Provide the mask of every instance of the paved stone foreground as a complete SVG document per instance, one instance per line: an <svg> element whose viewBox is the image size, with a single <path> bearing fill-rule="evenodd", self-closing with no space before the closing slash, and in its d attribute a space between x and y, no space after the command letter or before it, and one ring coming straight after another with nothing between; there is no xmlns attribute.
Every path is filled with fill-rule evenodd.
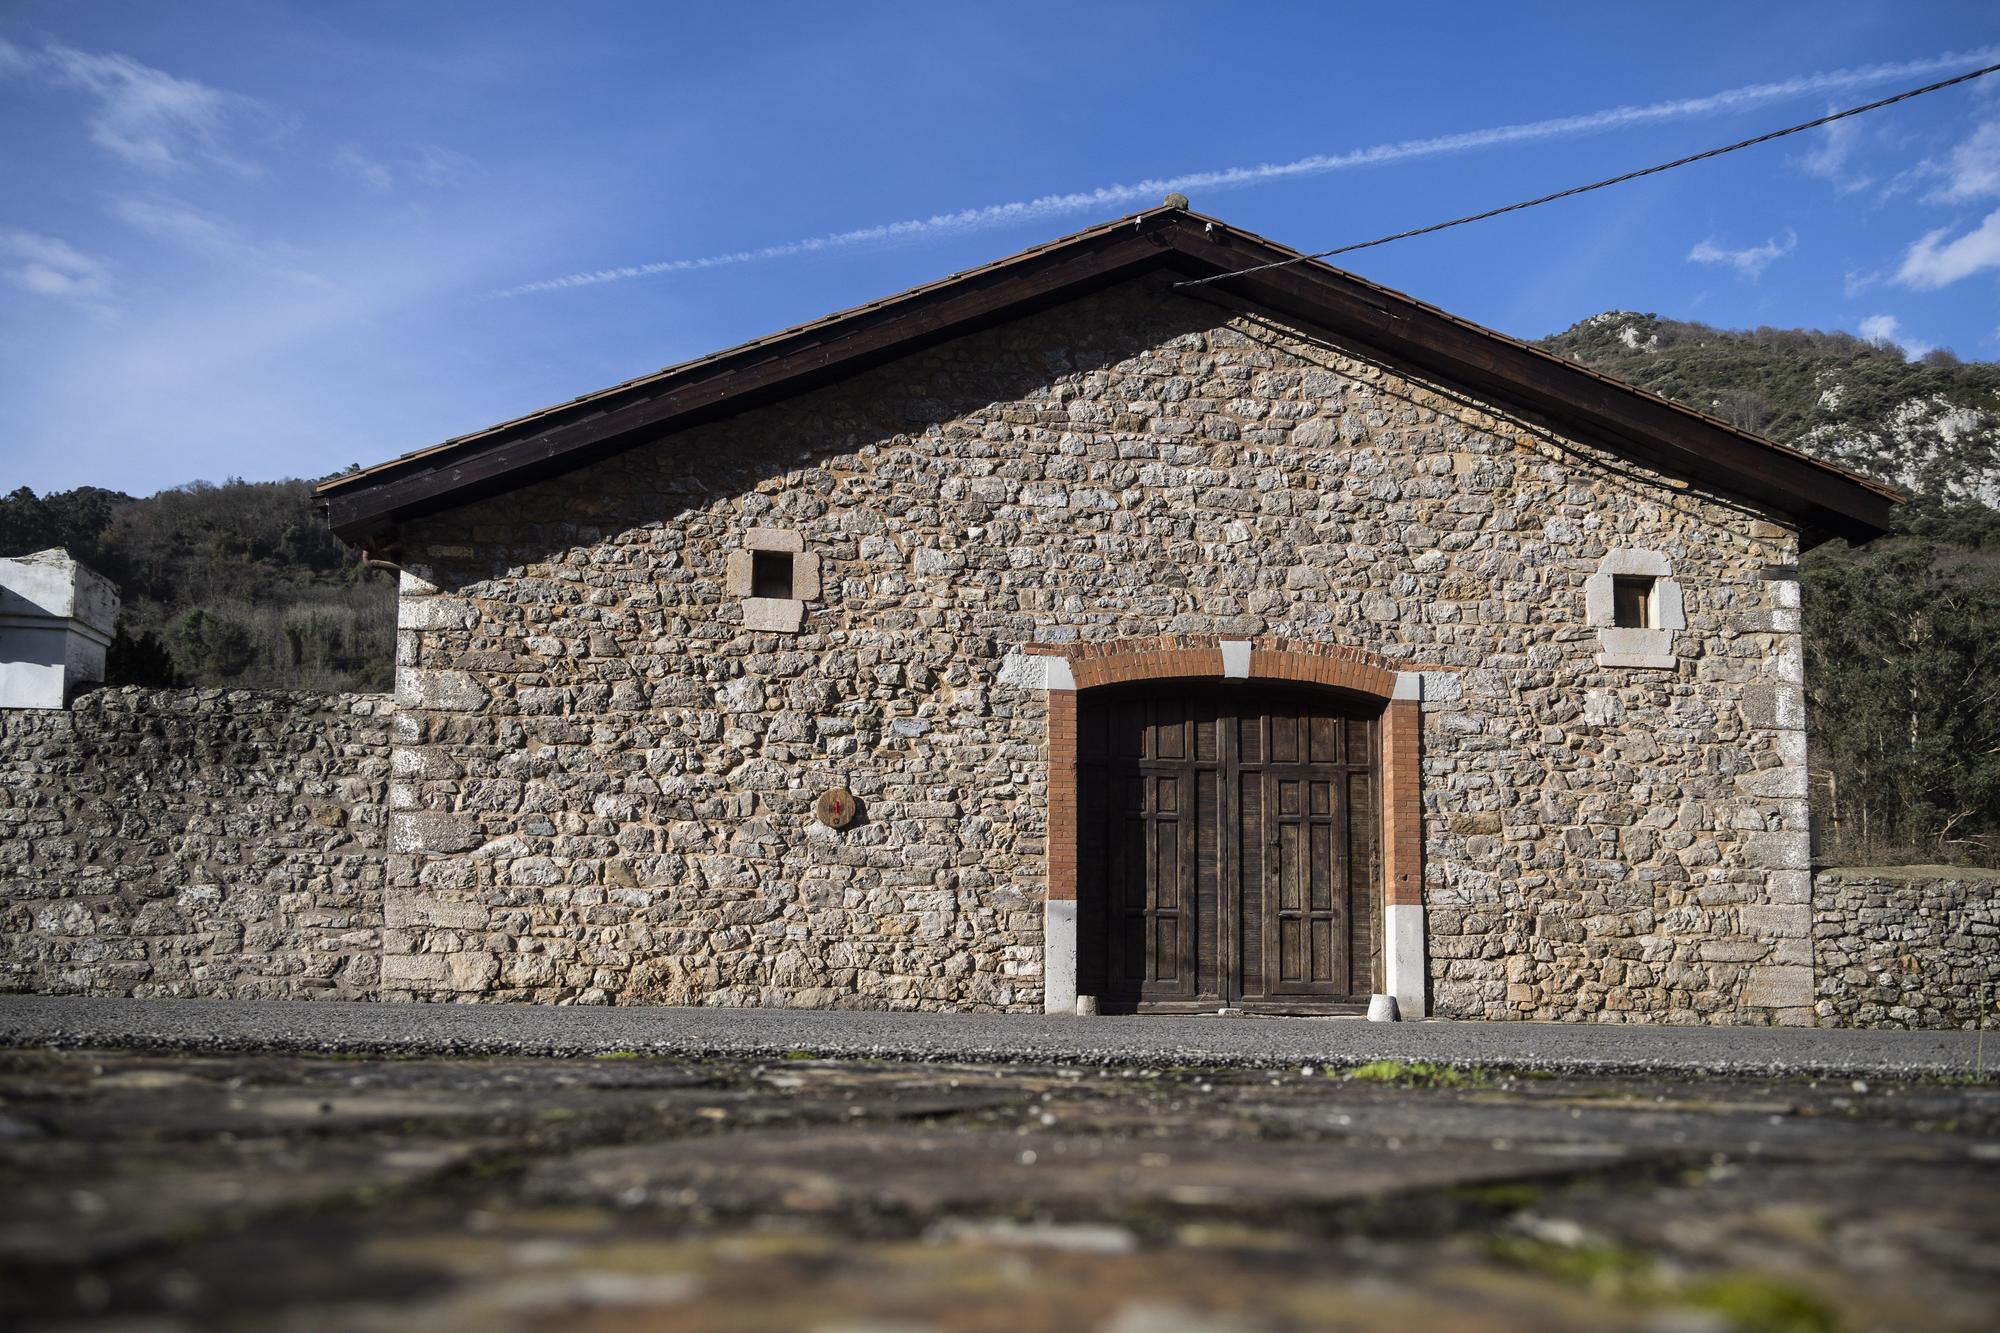
<svg viewBox="0 0 2000 1333"><path fill-rule="evenodd" d="M1450 1022L1373 1024L1357 1019L1185 1017L1101 1018L854 1011L123 999L0 995L0 1045L123 1046L154 1049L580 1056L620 1050L686 1057L780 1057L789 1052L880 1060L1071 1063L1092 1065L1161 1063L1239 1068L1284 1068L1306 1063L1341 1066L1389 1058L1543 1072L1859 1076L1968 1073L2000 1066L2000 1035L1988 1046L1978 1032Z"/></svg>
<svg viewBox="0 0 2000 1333"><path fill-rule="evenodd" d="M292 1330L499 1333L583 1329L1180 1333L1315 1328L1720 1331L1988 1330L2000 1296L2000 1085L1967 1080L1483 1075L1400 1066L1361 1071L816 1060L685 1059L608 1051L594 1058L324 1056L15 1048L0 1062L0 1327L105 1333Z"/></svg>

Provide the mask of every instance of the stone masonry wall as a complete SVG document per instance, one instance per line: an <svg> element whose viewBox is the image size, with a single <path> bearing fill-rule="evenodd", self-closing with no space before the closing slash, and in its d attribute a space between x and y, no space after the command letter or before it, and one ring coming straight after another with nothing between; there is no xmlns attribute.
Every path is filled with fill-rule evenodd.
<svg viewBox="0 0 2000 1333"><path fill-rule="evenodd" d="M107 689L84 695L68 710L0 711L0 989L101 995L372 998L375 994L381 929L382 829L392 703L384 696L318 696L244 691Z"/></svg>
<svg viewBox="0 0 2000 1333"><path fill-rule="evenodd" d="M1823 1026L1930 1028L1974 1027L1983 1015L1988 1027L2000 1024L2000 871L1941 866L1829 869L1816 876L1813 907L1813 944L1817 977L1817 1017Z"/></svg>
<svg viewBox="0 0 2000 1333"><path fill-rule="evenodd" d="M1011 666L1024 644L1190 633L1352 645L1425 673L1423 773L1431 981L1437 1011L1453 1016L1690 1022L1812 1021L1797 586L1762 573L1796 561L1796 537L1783 525L1313 336L1137 282L929 350L849 380L406 526L383 994L431 998L1029 1009L1040 1004L1046 697ZM1660 552L1686 597L1669 669L1600 666L1584 585L1617 547ZM821 565L799 634L771 633L730 589L729 561L756 529L792 533ZM860 797L862 817L839 834L813 822L813 798L835 784Z"/></svg>

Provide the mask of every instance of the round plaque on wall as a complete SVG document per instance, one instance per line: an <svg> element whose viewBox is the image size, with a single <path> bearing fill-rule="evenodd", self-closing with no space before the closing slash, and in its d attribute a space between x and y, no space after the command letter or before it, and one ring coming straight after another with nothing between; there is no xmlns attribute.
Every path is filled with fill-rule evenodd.
<svg viewBox="0 0 2000 1333"><path fill-rule="evenodd" d="M852 822L857 811L857 804L852 794L845 787L836 787L823 792L816 802L815 815L822 824L835 829L845 828Z"/></svg>

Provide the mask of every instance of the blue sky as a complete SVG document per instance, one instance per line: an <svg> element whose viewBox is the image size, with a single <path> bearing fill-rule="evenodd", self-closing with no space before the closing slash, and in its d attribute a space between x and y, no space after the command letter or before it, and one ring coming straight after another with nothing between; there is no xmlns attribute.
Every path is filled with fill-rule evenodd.
<svg viewBox="0 0 2000 1333"><path fill-rule="evenodd" d="M1302 249L1325 248L1610 175L2000 60L2000 8L1990 3L1557 5L878 4L136 3L9 0L0 24L0 490L101 485L140 493L197 479L311 477L382 458L933 278L1156 202L1171 179L1203 210ZM1538 337L1611 307L1719 323L1830 328L2000 359L2000 75L1830 129L1518 216L1350 256L1353 270L1510 333Z"/></svg>

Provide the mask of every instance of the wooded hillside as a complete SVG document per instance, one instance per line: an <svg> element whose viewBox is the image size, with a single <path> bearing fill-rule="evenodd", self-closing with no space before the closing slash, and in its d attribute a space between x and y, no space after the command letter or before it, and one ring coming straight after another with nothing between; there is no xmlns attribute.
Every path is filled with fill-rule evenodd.
<svg viewBox="0 0 2000 1333"><path fill-rule="evenodd" d="M311 481L199 483L140 498L95 487L39 496L23 487L0 499L0 557L60 546L118 583L123 599L119 632L108 666L114 683L215 685L320 691L387 690L393 670L395 581L380 571L363 574L357 555L331 534L310 501Z"/></svg>
<svg viewBox="0 0 2000 1333"><path fill-rule="evenodd" d="M1813 792L1824 858L1849 861L1938 860L2000 864L2000 366L1934 353L1918 361L1845 334L1789 330L1727 331L1630 312L1606 312L1545 341L1552 350L1818 455L1896 483L1913 494L1896 535L1857 551L1835 542L1808 554L1803 569ZM126 604L113 669L117 680L327 690L389 688L393 660L394 580L380 572L366 573L312 510L308 481L185 486L141 499L93 487L41 497L23 488L0 500L0 556L62 545L121 584Z"/></svg>

